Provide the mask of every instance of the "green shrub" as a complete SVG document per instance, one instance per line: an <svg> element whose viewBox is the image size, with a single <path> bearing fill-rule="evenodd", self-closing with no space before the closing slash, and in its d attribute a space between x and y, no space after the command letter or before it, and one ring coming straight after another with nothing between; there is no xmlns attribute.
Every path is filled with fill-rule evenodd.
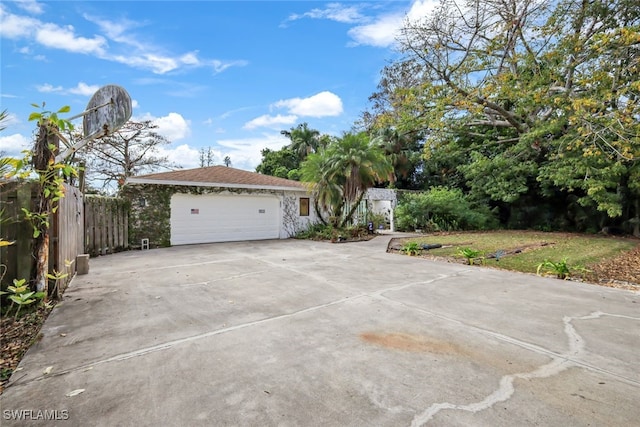
<svg viewBox="0 0 640 427"><path fill-rule="evenodd" d="M368 226L369 221L373 223L374 230L376 230L380 228L381 225L384 229L386 227L387 223L386 217L384 215L376 213L369 212L367 213L366 222Z"/></svg>
<svg viewBox="0 0 640 427"><path fill-rule="evenodd" d="M411 242L407 242L402 248L401 251L410 256L416 256L421 254L422 253L422 249L421 245L417 242L413 241L409 241Z"/></svg>
<svg viewBox="0 0 640 427"><path fill-rule="evenodd" d="M572 266L568 264L567 258L563 258L561 261L553 262L555 261L546 260L538 265L536 275L553 274L559 279L566 280L572 277L574 272L584 275L591 271L579 265Z"/></svg>
<svg viewBox="0 0 640 427"><path fill-rule="evenodd" d="M411 193L403 194L395 211L395 217L398 230L403 231L418 229L426 231L483 230L496 228L498 224L495 214L487 205L475 205L458 189L450 189L442 187L435 187L428 191L421 193Z"/></svg>
<svg viewBox="0 0 640 427"><path fill-rule="evenodd" d="M325 224L317 223L310 226L306 229L296 234L295 238L302 239L338 241L349 239L356 239L369 233L366 227L361 225L349 226L341 228L335 227L330 224Z"/></svg>
<svg viewBox="0 0 640 427"><path fill-rule="evenodd" d="M466 247L464 248L458 248L458 255L462 256L467 259L468 266L469 265L473 265L474 261L477 259L482 257L482 252L471 248Z"/></svg>

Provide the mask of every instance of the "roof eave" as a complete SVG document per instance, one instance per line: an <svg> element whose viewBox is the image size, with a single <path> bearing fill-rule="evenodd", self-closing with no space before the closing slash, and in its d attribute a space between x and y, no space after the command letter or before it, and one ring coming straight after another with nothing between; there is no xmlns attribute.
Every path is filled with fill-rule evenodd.
<svg viewBox="0 0 640 427"><path fill-rule="evenodd" d="M252 189L293 191L305 191L307 190L303 187L275 186L271 185L235 184L210 182L188 181L162 180L131 177L127 179L125 184L146 184L163 185L186 186L211 187L226 188Z"/></svg>

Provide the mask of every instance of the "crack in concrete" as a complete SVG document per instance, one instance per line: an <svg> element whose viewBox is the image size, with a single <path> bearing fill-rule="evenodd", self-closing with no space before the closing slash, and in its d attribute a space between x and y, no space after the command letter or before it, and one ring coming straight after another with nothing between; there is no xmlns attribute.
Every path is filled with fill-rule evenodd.
<svg viewBox="0 0 640 427"><path fill-rule="evenodd" d="M504 376L500 379L498 388L481 401L468 404L456 404L448 402L437 403L433 404L420 414L414 417L411 424L412 427L422 426L427 423L439 412L446 409L461 410L475 413L489 408L498 403L508 400L516 392L513 383L515 379L532 379L547 378L558 374L571 367L581 367L610 375L636 386L640 386L640 382L619 375L594 366L572 360L571 357L579 356L585 350L585 341L576 331L572 322L576 320L582 320L597 319L603 316L615 317L632 320L640 320L640 318L597 311L585 316L575 317L565 316L563 319L564 331L567 336L569 347L566 352L559 354L547 350L538 351L539 347L526 343L525 348L552 356L552 361L530 372L518 373ZM507 341L517 344L519 340L511 338ZM491 335L500 338L500 334L492 333ZM464 322L455 321L459 324ZM481 329L481 331L490 332Z"/></svg>

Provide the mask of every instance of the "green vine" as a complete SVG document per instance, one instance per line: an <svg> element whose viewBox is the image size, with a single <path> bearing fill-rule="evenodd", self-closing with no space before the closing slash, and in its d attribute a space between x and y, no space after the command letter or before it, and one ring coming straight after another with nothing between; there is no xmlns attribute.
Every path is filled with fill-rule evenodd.
<svg viewBox="0 0 640 427"><path fill-rule="evenodd" d="M59 114L70 112L70 106L65 106L54 112L44 110L45 104L41 106L36 104L30 104L43 111L31 113L28 120L37 122L38 131L33 150L25 150L23 159L10 159L6 162L9 168L4 178L30 179L35 173L39 187L39 191L36 203L33 209L21 208L25 219L31 224L33 231L32 237L36 240L35 251L34 255L37 261L37 267L35 282L37 291L47 294L48 268L48 234L50 226L50 217L58 210L58 201L65 196L64 183L72 177L77 176L77 172L71 165L55 161L61 139L68 146L68 140L62 135L61 131L71 131L75 128L70 121L59 117Z"/></svg>

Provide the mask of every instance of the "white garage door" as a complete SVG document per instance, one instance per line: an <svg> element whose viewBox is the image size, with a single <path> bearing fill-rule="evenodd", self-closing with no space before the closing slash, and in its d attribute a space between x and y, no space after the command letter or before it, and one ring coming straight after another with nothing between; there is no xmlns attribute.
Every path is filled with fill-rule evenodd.
<svg viewBox="0 0 640 427"><path fill-rule="evenodd" d="M171 200L171 245L251 240L274 239L279 237L280 223L280 202L278 198L273 196L229 195L208 195L174 194Z"/></svg>

